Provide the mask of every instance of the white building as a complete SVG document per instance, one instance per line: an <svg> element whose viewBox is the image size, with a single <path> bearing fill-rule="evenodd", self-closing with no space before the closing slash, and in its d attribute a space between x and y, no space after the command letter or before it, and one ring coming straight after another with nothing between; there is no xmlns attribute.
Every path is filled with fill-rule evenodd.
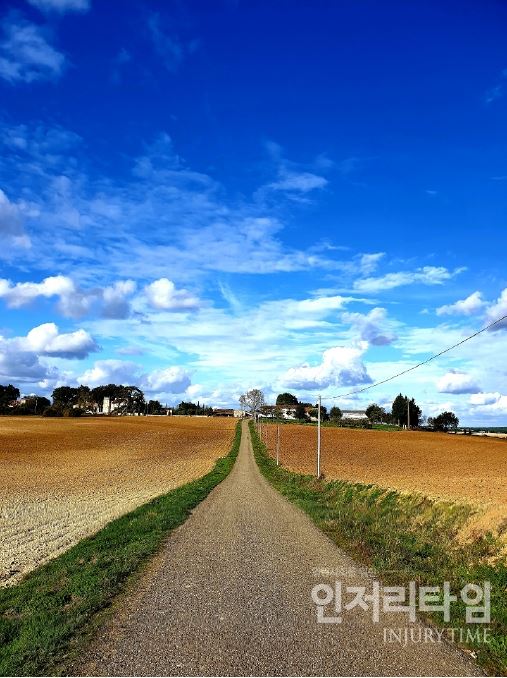
<svg viewBox="0 0 507 678"><path fill-rule="evenodd" d="M342 413L342 419L359 420L367 420L368 418L365 411L359 410L343 410Z"/></svg>

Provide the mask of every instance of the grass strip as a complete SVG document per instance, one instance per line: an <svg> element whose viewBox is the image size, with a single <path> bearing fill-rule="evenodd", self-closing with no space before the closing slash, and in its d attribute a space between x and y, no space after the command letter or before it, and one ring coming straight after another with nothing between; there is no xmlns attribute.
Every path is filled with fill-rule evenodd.
<svg viewBox="0 0 507 678"><path fill-rule="evenodd" d="M227 456L218 459L213 469L207 474L154 499L108 524L93 536L82 540L63 554L32 572L16 586L0 589L0 675L53 675L63 671L65 663L74 657L83 640L89 636L99 613L109 607L116 595L123 590L132 574L158 550L171 531L185 521L192 511L230 472L238 454L241 437L241 425L238 421L231 450Z"/></svg>
<svg viewBox="0 0 507 678"><path fill-rule="evenodd" d="M502 543L490 533L480 536L470 543L462 544L456 538L474 511L470 506L432 500L421 495L407 494L370 485L337 480L317 479L313 476L294 473L276 465L257 435L254 425L250 422L252 443L256 461L262 473L281 494L305 511L320 528L338 545L362 563L374 568L385 584L405 586L412 580L420 585L441 586L448 580L454 593L458 593L468 583L481 585L483 581L491 581L491 604L490 643L475 642L475 637L465 644L486 671L507 676L507 561L502 555ZM460 601L451 606L451 620L445 627L476 631L481 624L465 625L465 605ZM434 625L445 626L439 613L426 616Z"/></svg>

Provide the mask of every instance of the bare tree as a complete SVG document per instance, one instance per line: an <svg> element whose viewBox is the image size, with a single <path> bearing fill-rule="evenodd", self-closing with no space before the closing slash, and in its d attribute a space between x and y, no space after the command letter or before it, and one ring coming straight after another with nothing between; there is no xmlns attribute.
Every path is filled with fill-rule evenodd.
<svg viewBox="0 0 507 678"><path fill-rule="evenodd" d="M265 404L265 400L264 395L262 391L258 389L252 389L245 394L241 396L239 400L241 404L245 406L253 417L259 412L261 407Z"/></svg>

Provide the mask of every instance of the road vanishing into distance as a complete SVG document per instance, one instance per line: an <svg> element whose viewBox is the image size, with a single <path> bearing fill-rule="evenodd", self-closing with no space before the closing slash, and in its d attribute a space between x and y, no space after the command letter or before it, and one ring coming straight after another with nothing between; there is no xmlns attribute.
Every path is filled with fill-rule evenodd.
<svg viewBox="0 0 507 678"><path fill-rule="evenodd" d="M131 592L122 597L117 610L73 672L78 675L459 675L482 675L472 661L448 644L384 643L384 627L396 629L410 625L404 613L381 613L380 622L373 623L372 614L357 607L342 614L342 624L317 623L316 606L311 597L312 588L321 582L333 585L338 578L344 586L365 586L370 593L373 581L368 572L337 548L303 513L274 490L261 475L254 460L247 423L243 422L243 435L238 459L230 475L196 508L188 520L171 534L161 553L155 557ZM417 622L412 625L417 635L425 627ZM322 569L332 572L323 576Z"/></svg>

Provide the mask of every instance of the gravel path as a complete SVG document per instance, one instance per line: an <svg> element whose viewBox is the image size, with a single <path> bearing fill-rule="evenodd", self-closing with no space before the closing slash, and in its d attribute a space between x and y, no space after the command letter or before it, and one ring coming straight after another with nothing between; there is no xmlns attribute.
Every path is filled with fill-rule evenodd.
<svg viewBox="0 0 507 678"><path fill-rule="evenodd" d="M365 571L336 547L306 516L272 489L259 472L252 455L248 430L244 422L242 444L236 465L228 478L203 501L184 525L174 531L162 552L152 563L135 592L124 598L120 609L88 652L75 672L80 675L441 675L481 675L473 663L455 649L445 644L384 644L383 627L406 627L405 614L382 614L380 623L373 623L370 612L355 609L344 613L342 624L317 624L315 607L310 594L314 584L342 580L344 586L363 585L371 592L372 580ZM332 577L315 571L322 568L333 569ZM416 624L412 627L418 633L425 628Z"/></svg>

